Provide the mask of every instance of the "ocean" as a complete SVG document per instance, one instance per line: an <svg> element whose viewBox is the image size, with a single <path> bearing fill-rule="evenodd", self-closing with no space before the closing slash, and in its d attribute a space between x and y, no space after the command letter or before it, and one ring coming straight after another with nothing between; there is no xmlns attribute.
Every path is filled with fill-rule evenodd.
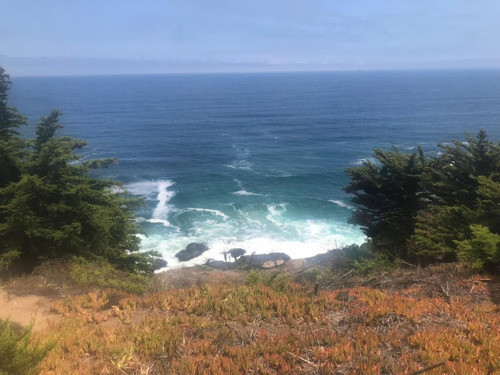
<svg viewBox="0 0 500 375"><path fill-rule="evenodd" d="M373 148L389 149L394 145L404 152L413 152L419 144L429 155L438 152L437 144L464 139L465 131L474 134L483 128L496 143L500 138L500 70L472 71L441 71L215 74L71 77L14 77L9 103L29 118L31 126L23 131L28 135L33 135L35 123L52 109L61 109L64 128L59 134L87 140L91 144L82 151L83 159L116 157L119 164L98 172L101 176L121 181L131 193L144 198L145 204L135 213L142 230L142 250L159 250L170 267L180 266L174 255L191 242L206 242L211 249L186 265L204 263L208 258L223 259L222 251L242 247L249 253L285 252L293 258L310 256L364 240L363 232L347 221L355 207L341 188L349 183L343 170L371 159Z"/></svg>

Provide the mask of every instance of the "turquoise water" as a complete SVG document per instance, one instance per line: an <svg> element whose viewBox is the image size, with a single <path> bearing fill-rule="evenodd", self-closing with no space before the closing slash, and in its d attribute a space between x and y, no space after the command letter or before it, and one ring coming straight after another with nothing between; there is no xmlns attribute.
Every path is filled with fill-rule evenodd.
<svg viewBox="0 0 500 375"><path fill-rule="evenodd" d="M347 223L353 208L347 195L340 189L348 183L343 168L358 165L370 158L372 148L388 149L394 144L403 151L412 151L420 144L428 153L435 153L437 144L463 138L466 131L474 133L481 128L486 129L491 139L498 140L500 135L500 71L437 71L433 72L373 72L125 76L37 78L14 78L9 101L34 122L55 107L63 111L64 134L89 140L90 144L82 153L85 158L117 157L119 164L103 171L101 175L121 180L130 192L144 198L147 204L136 213L145 233L142 237L142 248L159 250L172 267L178 264L173 255L191 242L206 242L211 250L194 262L201 263L207 258L223 259L222 251L238 246L257 253L282 251L295 258L312 255L344 245L363 241L364 237L358 228Z"/></svg>

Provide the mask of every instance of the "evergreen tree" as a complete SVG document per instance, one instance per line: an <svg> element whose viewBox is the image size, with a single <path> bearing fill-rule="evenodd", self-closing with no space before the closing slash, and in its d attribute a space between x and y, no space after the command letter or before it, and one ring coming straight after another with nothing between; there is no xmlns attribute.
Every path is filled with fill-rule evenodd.
<svg viewBox="0 0 500 375"><path fill-rule="evenodd" d="M362 166L345 169L351 180L349 185L343 189L353 195L352 201L356 204L357 208L349 222L359 225L367 237L371 239L375 250L386 250L395 256L404 257L406 253L406 241L413 233L415 218L422 203L420 196L421 190L420 185L421 173L426 164L426 159L420 147L418 153L409 154L400 152L394 146L393 151L374 150L373 155L377 162L365 162Z"/></svg>
<svg viewBox="0 0 500 375"><path fill-rule="evenodd" d="M453 145L439 145L444 152L430 161L425 170L422 180L424 195L429 204L427 209L420 212L415 224L415 233L408 243L411 255L417 257L423 262L444 261L451 261L457 259L457 243L466 241L473 236L472 225L491 227L495 234L499 229L499 186L497 182L500 171L500 147L488 141L486 132L482 129L475 138L467 134L465 142L453 141Z"/></svg>
<svg viewBox="0 0 500 375"><path fill-rule="evenodd" d="M459 257L471 263L474 268L482 269L486 269L497 272L500 271L500 234L491 233L488 227L473 224L470 227L472 235L469 239L462 241L456 241Z"/></svg>
<svg viewBox="0 0 500 375"><path fill-rule="evenodd" d="M20 174L18 178L4 180L6 186L0 189L0 266L15 262L27 271L44 260L68 256L75 256L90 259L105 259L130 271L151 271L156 252L138 253L139 240L136 234L138 229L134 223L133 209L140 201L127 196L118 182L94 177L93 171L116 162L112 159L82 161L76 152L87 144L85 141L64 137L56 137L57 130L63 127L59 122L60 111L52 111L48 117L42 117L36 128L36 139L26 143L32 147L23 152L22 159L13 158ZM10 136L6 143L17 137L14 121L12 126L4 133Z"/></svg>
<svg viewBox="0 0 500 375"><path fill-rule="evenodd" d="M426 196L433 204L451 206L463 205L469 208L475 208L477 203L479 182L477 177L482 176L488 177L493 174L500 172L500 147L489 141L485 130L480 130L476 137L466 134L466 141L453 141L453 145L438 145L442 150L441 155L435 157L426 169L423 184L426 191Z"/></svg>
<svg viewBox="0 0 500 375"><path fill-rule="evenodd" d="M438 262L451 262L457 260L456 241L461 241L470 237L469 223L474 222L477 216L476 211L470 209L464 206L429 205L426 209L420 211L416 219L414 233L410 238L407 243L408 254L409 260L424 264Z"/></svg>
<svg viewBox="0 0 500 375"><path fill-rule="evenodd" d="M488 227L492 233L500 234L500 173L493 173L489 176L479 176L477 180L478 184L477 192L478 198L478 214L480 222Z"/></svg>
<svg viewBox="0 0 500 375"><path fill-rule="evenodd" d="M8 93L11 83L9 76L1 66L0 69L0 188L7 185L9 182L19 180L21 175L20 159L22 155L24 144L19 136L18 129L21 126L27 124L26 118L18 113L17 109L8 106Z"/></svg>

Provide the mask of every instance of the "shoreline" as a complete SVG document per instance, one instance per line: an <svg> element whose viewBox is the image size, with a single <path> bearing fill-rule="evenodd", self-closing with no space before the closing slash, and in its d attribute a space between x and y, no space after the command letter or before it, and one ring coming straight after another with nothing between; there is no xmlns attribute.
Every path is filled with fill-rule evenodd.
<svg viewBox="0 0 500 375"><path fill-rule="evenodd" d="M176 257L172 257L177 262L173 265L162 257L160 258L168 262L167 266L155 271L155 274L159 274L165 272L182 269L205 266L210 267L210 262L215 262L219 264L225 263L232 266L236 261L228 255L225 261L223 253L220 253L220 257L216 258L209 257L205 255L211 250L207 250L207 252L187 261L178 261ZM297 257L295 258L285 251L258 252L245 252L245 257L250 257L254 255L259 256L265 256L271 254L285 254L291 258L286 263L292 262L296 264L300 263L307 264L318 261L327 259L333 257L333 253L342 250L343 246L339 248L332 248L322 252L316 253L308 257ZM230 266L226 269L238 270L238 267ZM222 269L220 268L211 266L215 269Z"/></svg>
<svg viewBox="0 0 500 375"><path fill-rule="evenodd" d="M218 267L223 263L230 264L234 264L238 262L231 262L217 261L219 266L215 266L208 263L207 262L199 264L183 265L176 267L165 267L154 272L156 276L164 276L170 273L174 274L185 271L196 273L199 270L203 272L207 271L219 271L223 273L240 273L242 274L250 270L272 270L292 273L301 272L309 268L321 265L325 266L325 262L338 260L344 257L338 252L342 249L332 249L326 252L307 257L291 259L281 264L277 264L271 267L260 267L247 264L242 264L227 268L223 267ZM254 254L257 255L270 255L269 254ZM281 253L273 253L277 255Z"/></svg>

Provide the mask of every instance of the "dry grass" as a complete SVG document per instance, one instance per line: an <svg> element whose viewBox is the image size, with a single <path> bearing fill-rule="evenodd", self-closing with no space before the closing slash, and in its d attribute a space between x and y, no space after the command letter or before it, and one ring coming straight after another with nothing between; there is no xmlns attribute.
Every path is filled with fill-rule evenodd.
<svg viewBox="0 0 500 375"><path fill-rule="evenodd" d="M69 297L54 303L53 310L67 317L63 323L55 324L36 334L41 339L59 333L61 338L55 348L41 364L41 374L334 374L406 374L443 361L444 365L425 374L500 374L500 309L487 298L487 288L480 276L468 274L450 266L429 268L419 282L414 271L399 271L392 275L382 275L377 279L342 278L344 284L352 283L350 288L337 289L333 282L324 286L315 297L313 284L296 283L277 277L249 278L252 283L242 283L241 278L221 279L208 284L196 283L185 286L178 280L175 288L141 297L109 290ZM389 280L400 280L397 285ZM458 277L450 276L453 271Z"/></svg>

